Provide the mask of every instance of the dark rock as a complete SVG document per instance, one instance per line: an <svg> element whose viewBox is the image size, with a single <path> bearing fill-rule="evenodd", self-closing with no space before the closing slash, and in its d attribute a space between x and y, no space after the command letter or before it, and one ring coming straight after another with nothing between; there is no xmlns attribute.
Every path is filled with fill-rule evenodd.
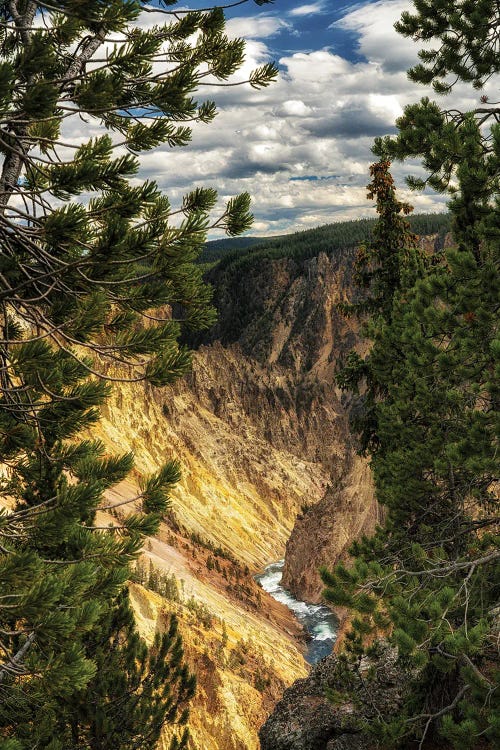
<svg viewBox="0 0 500 750"><path fill-rule="evenodd" d="M341 736L333 740L329 741L326 747L326 750L369 750L370 745L367 741L367 736L361 733L352 734L346 733Z"/></svg>
<svg viewBox="0 0 500 750"><path fill-rule="evenodd" d="M362 723L380 717L389 716L401 702L407 682L407 675L398 667L395 650L382 644L376 657L364 658L359 669L346 663L343 658L333 654L317 664L307 678L295 682L287 691L259 732L261 750L370 750L375 747L373 739L363 732ZM334 700L327 698L327 691L335 691Z"/></svg>

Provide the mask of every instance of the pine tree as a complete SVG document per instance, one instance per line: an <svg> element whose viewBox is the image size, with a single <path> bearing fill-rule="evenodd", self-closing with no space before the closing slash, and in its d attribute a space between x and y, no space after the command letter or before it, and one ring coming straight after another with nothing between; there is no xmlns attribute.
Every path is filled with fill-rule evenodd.
<svg viewBox="0 0 500 750"><path fill-rule="evenodd" d="M7 394L0 400L1 453L8 472L2 481L2 492L10 500L11 510L0 516L2 598L0 602L1 637L3 661L0 671L0 726L3 736L17 737L19 748L48 747L52 749L68 747L61 738L62 707L70 704L75 711L75 699L98 674L99 654L93 646L97 637L110 643L111 633L105 634L105 626L115 616L115 603L129 575L129 564L139 553L144 535L154 533L168 504L168 492L180 476L176 462L169 462L155 475L145 479L138 497L130 499L136 509L111 529L96 522L97 510L112 510L114 504L106 501L104 492L127 475L133 463L132 455L107 456L101 442L77 438L82 429L94 423L109 386L102 380L89 381L85 369L64 352L41 341L18 345L12 375L22 382L13 411ZM147 691L140 694L139 711L147 713L150 700ZM20 425L18 416L23 406L27 417ZM109 667L118 685L119 675ZM48 388L54 396L46 398Z"/></svg>
<svg viewBox="0 0 500 750"><path fill-rule="evenodd" d="M498 536L497 458L499 390L498 302L499 296L499 220L498 181L500 157L500 130L496 103L466 112L425 100L408 106L398 122L398 136L378 139L373 150L383 158L421 157L428 177L408 180L414 189L428 185L451 194L452 227L455 245L402 284L393 283L392 298L383 313L374 312L368 328L373 343L367 358L355 360L341 376L344 385L364 383L367 409L357 422L371 457L378 499L386 508L386 521L373 538L352 545L353 565L323 572L327 598L357 611L347 645L353 664L357 664L373 638L384 633L398 649L400 666L407 670L409 689L401 708L372 725L382 747L432 746L446 741L459 750L499 745L497 644L500 547ZM397 28L404 35L435 42L435 49L419 52L422 62L408 73L413 80L433 85L436 93L452 95L455 81L470 82L479 90L499 70L498 41L499 19L497 2L430 2L415 1L415 14L405 13ZM392 263L390 235L385 253L382 240L379 266ZM488 104L488 95L482 94L480 105Z"/></svg>
<svg viewBox="0 0 500 750"><path fill-rule="evenodd" d="M341 385L361 388L365 409L358 414L357 428L370 455L378 499L386 508L385 523L372 538L353 545L353 565L323 572L327 599L355 610L347 650L354 666L366 651L377 649L377 637L384 633L398 650L400 667L407 672L409 688L402 706L390 717L382 717L370 726L382 747L435 746L448 742L459 750L499 744L497 647L499 562L497 474L498 398L499 201L498 186L500 147L497 107L479 107L472 111L446 110L426 99L408 106L398 122L398 136L377 140L374 150L382 159L421 157L428 174L425 180L408 180L414 189L427 185L450 193L454 247L420 265L410 264L408 274L394 273L392 225L380 224L380 239L374 277L373 254L364 254L365 271L359 275L369 295L363 307L371 313L366 330L373 342L366 358L352 357L340 377ZM434 84L437 93L453 92L453 75L480 88L499 67L497 44L499 18L497 3L417 3L415 15L406 13L396 28L415 39L438 40L436 49L419 53L423 63L409 72L413 80ZM407 241L403 224L396 227L401 248ZM389 282L381 295L379 286L383 267ZM380 202L384 192L374 190Z"/></svg>
<svg viewBox="0 0 500 750"><path fill-rule="evenodd" d="M0 4L0 240L3 248L0 257L0 452L3 469L1 483L6 510L0 514L0 745L7 750L68 747L66 729L69 705L75 708L91 686L99 693L104 724L114 725L106 711L113 685L96 669L105 662L105 645L114 635L105 628L129 634L132 648L122 647L109 656L108 667L130 698L130 744L153 740L163 719L174 720L174 708L192 692L192 682L181 662L175 629L149 651L138 641L119 598L145 534L154 533L167 506L169 490L179 477L179 467L172 461L144 481L136 498L127 499L133 510L111 529L99 525L97 510L114 510L103 494L131 470L132 456L108 456L99 442L81 439L81 431L96 421L110 383L116 380L148 381L154 386L164 386L189 369L189 352L178 344L180 331L206 327L214 320L209 292L194 261L211 226L235 236L250 226L249 195L236 196L214 217L217 195L212 189L194 188L175 209L153 181L138 181L139 155L165 142L174 149L190 142L192 122L210 123L217 111L214 102L194 100L198 85L223 85L243 62L244 42L226 37L224 16L220 8L198 12L173 7L176 0L165 0L154 11L165 20L151 28L147 22L151 8L139 0L41 2L14 0ZM267 85L277 73L269 63L250 75L249 83L256 88ZM90 123L96 135L82 140L70 135L72 121ZM156 683L168 676L172 695ZM147 720L147 726L133 728L132 721ZM171 639L172 659L163 662Z"/></svg>
<svg viewBox="0 0 500 750"><path fill-rule="evenodd" d="M182 644L175 615L169 617L163 633L156 633L152 649L138 635L126 590L119 595L117 603L88 635L84 644L96 665L96 673L84 690L71 698L64 707L65 711L58 710L58 722L53 732L62 747L73 750L88 748L95 750L145 750L155 747L165 723L180 726L180 735L174 737L170 746L176 750L186 747L189 736L188 730L184 728L188 718L187 703L194 693L195 679L183 662Z"/></svg>
<svg viewBox="0 0 500 750"><path fill-rule="evenodd" d="M192 262L203 245L208 227L217 227L235 236L251 225L248 193L232 198L219 218L210 218L217 199L214 189L194 188L175 211L153 181L137 182L138 155L164 142L174 149L190 142L192 122L209 123L217 113L214 101L197 102L193 96L199 85L221 85L241 66L245 52L242 39L230 40L224 33L225 20L221 8L200 12L171 8L177 0L167 0L154 10L166 23L147 28L147 7L139 0L105 2L72 0L47 6L34 0L15 0L1 5L0 148L4 160L0 177L0 227L3 318L19 316L35 335L45 337L81 361L80 351L100 356L94 364L84 364L88 372L104 373L103 361L131 367L130 378L162 385L188 368L188 354L177 346L180 323L190 328L207 326L213 319L207 286L202 283L201 272ZM98 134L84 141L63 136L74 120L89 120ZM269 63L253 72L248 82L255 88L268 85L277 72ZM165 306L175 306L175 314L165 313Z"/></svg>
<svg viewBox="0 0 500 750"><path fill-rule="evenodd" d="M418 52L421 62L408 71L410 80L423 84L431 84L437 94L453 97L456 84L466 82L478 91L487 91L488 84L500 70L500 57L498 43L500 12L496 0L441 0L437 2L426 0L415 0L413 13L405 11L395 30L417 42L426 41L430 45ZM474 119L480 131L482 148L485 154L491 155L491 164L489 188L492 193L498 190L498 173L493 169L498 148L500 110L498 100L490 103L488 92L478 96L477 105L468 112L463 112L459 102L453 101L446 107L426 97L405 107L404 113L396 122L398 133L395 137L376 138L374 151L377 157L402 160L411 157L421 159L428 176L424 178L408 177L411 188L421 189L428 185L440 192L457 189L454 177L457 167L465 158L462 129L467 126L466 120Z"/></svg>
<svg viewBox="0 0 500 750"><path fill-rule="evenodd" d="M350 306L349 311L358 313L382 315L388 322L391 318L393 297L397 291L410 285L409 273L413 274L412 279L424 260L418 248L418 238L411 230L409 223L405 218L414 210L412 206L397 200L394 182L390 171L390 162L382 161L371 165L370 170L372 181L367 187L369 200L376 198L376 210L379 218L374 227L369 244L362 244L358 250L355 265L354 283L361 288L369 291L360 304Z"/></svg>
<svg viewBox="0 0 500 750"><path fill-rule="evenodd" d="M405 11L395 27L398 32L419 42L437 40L439 46L418 51L421 62L409 70L409 79L421 83L431 83L437 94L448 94L457 80L473 83L475 89L481 89L494 74L500 72L500 61L498 53L498 38L497 33L500 20L500 12L496 0L481 0L474 2L467 0L441 0L437 3L429 2L425 0L417 0L414 4L416 12Z"/></svg>
<svg viewBox="0 0 500 750"><path fill-rule="evenodd" d="M468 144L475 158L459 167L460 195L453 203L457 245L407 287L395 288L391 315L380 315L371 321L372 347L366 358L347 370L348 381L365 377L367 410L358 417L358 428L370 436L364 441L370 453L378 499L386 508L386 522L376 535L352 546L353 568L337 567L333 572L323 571L327 599L357 611L348 643L355 664L365 651L367 640L383 632L399 650L401 667L407 670L411 688L403 708L390 719L374 725L383 747L403 747L414 738L421 743L441 732L458 748L475 748L480 736L493 747L498 740L495 658L496 605L498 601L499 539L493 534L498 525L494 484L497 469L496 434L498 427L498 353L496 349L499 289L498 244L482 222L465 226L463 212L483 218L487 209L489 222L498 227L498 211L486 204L477 184L487 175L478 153L479 134L472 121ZM471 239L471 232L480 240L475 246ZM458 227L466 226L461 236Z"/></svg>
<svg viewBox="0 0 500 750"><path fill-rule="evenodd" d="M353 279L359 301L339 306L344 315L356 315L364 321L363 333L368 338L377 336L380 329L392 320L394 295L408 288L424 270L426 260L418 245L418 238L411 230L407 217L413 210L412 205L398 201L389 161L382 161L371 165L370 172L372 179L367 187L369 200L376 199L376 210L379 216L372 233L370 242L360 245L355 258ZM368 359L364 360L357 352L351 351L341 369L337 374L337 383L344 389L349 389L358 395L364 385L363 410L351 418L351 427L360 434L361 449L365 451L370 447L375 448L378 440L375 419L375 405L381 394L381 385L372 378Z"/></svg>

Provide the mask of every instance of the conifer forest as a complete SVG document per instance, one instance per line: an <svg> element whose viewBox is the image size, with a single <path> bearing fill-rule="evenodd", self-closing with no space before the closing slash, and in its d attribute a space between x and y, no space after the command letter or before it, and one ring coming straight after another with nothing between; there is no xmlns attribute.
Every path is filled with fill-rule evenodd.
<svg viewBox="0 0 500 750"><path fill-rule="evenodd" d="M194 0L8 0L0 3L0 750L487 750L500 747L499 326L500 278L500 6L497 0L364 0L360 2L253 0L215 4Z"/></svg>

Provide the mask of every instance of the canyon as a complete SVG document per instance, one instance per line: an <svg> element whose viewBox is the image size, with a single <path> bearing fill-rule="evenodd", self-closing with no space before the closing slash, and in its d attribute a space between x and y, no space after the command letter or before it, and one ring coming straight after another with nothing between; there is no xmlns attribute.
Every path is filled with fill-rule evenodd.
<svg viewBox="0 0 500 750"><path fill-rule="evenodd" d="M309 672L304 657L304 636L290 612L257 586L254 577L268 564L285 557L283 585L299 599L319 603L322 587L317 568L345 558L350 541L372 530L379 519L368 463L358 453L349 429L349 411L357 406L336 387L334 376L339 360L353 347L364 350L356 321L341 314L338 305L351 299L354 247L299 259L292 257L264 258L236 273L222 263L208 272L219 316L217 327L195 343L192 372L170 388L158 389L139 383L123 382L115 386L93 435L101 438L110 452L134 451L135 468L129 479L110 492L114 501L133 496L142 478L171 458L180 461L183 477L172 492L171 507L158 537L147 542L130 592L140 631L148 641L167 624L169 612L178 615L187 661L198 677L198 690L191 707L190 729L195 747L205 750L258 750L258 732L286 688ZM150 581L159 577L168 582L168 596L156 592ZM161 749L167 750L170 735L166 732Z"/></svg>
<svg viewBox="0 0 500 750"><path fill-rule="evenodd" d="M112 491L114 501L131 496L140 479L171 458L179 459L183 477L173 492L171 510L159 537L146 544L141 563L175 579L179 594L174 602L134 582L131 593L141 632L150 639L167 611L175 611L179 617L187 659L198 676L198 691L192 705L190 727L195 746L208 750L253 750L259 747L257 731L287 686L308 672L299 630L290 613L256 585L252 576L283 556L288 542L285 578L297 597L318 602L322 586L317 573L318 561L331 562L344 553L353 533L370 528L376 514L368 469L349 436L347 403L333 381L336 361L357 339L356 325L338 312L337 303L347 300L352 252L316 256L300 263L288 258L272 259L255 269L252 278L243 280L245 292L259 308L236 335L230 331L235 315L234 304L242 302L242 290L235 284L218 292L225 279L212 279L219 312L219 325L194 352L192 372L171 388L161 389L125 382L115 386L95 432L112 452L134 451L136 468L130 478ZM328 516L328 526L307 534L315 553L311 554L299 525L311 522L317 504ZM328 532L338 513L344 519L336 536ZM293 546L289 538L297 521L301 543Z"/></svg>

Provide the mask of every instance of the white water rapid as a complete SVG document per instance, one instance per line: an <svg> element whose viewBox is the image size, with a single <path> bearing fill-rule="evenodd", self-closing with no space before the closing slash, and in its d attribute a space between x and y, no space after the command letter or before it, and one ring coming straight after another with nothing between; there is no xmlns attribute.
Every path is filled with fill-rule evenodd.
<svg viewBox="0 0 500 750"><path fill-rule="evenodd" d="M288 607L312 639L307 644L307 651L305 658L308 663L313 664L331 653L336 636L337 622L335 615L326 606L310 604L295 599L292 594L280 585L283 571L284 559L267 566L262 574L256 575L255 578L259 585L275 599Z"/></svg>

